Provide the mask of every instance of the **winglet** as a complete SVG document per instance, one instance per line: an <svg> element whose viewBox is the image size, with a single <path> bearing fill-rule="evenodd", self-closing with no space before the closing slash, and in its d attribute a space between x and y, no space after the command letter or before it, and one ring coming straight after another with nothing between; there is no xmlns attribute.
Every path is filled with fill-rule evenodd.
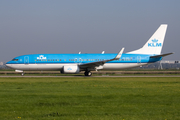
<svg viewBox="0 0 180 120"><path fill-rule="evenodd" d="M121 50L114 59L116 60L121 58L121 56L124 50L124 48L121 49Z"/></svg>

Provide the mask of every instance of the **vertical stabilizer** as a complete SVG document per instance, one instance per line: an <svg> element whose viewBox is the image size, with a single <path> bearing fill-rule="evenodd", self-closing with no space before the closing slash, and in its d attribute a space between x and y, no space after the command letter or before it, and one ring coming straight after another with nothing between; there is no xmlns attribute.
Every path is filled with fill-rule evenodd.
<svg viewBox="0 0 180 120"><path fill-rule="evenodd" d="M129 52L127 53L134 54L154 54L158 55L162 53L161 52L163 45L164 40L167 28L167 24L162 24L151 37L142 48L139 49L131 52Z"/></svg>

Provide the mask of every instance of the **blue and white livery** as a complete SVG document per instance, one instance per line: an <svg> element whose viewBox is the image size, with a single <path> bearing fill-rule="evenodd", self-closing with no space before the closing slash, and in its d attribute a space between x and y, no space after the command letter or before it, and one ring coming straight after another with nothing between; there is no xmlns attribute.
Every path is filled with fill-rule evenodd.
<svg viewBox="0 0 180 120"><path fill-rule="evenodd" d="M93 74L89 71L102 70L116 70L130 68L144 65L152 63L159 61L165 56L169 55L174 53L161 54L161 53L167 28L167 24L162 24L147 42L143 47L137 50L126 53L123 53L124 49L123 47L120 52L117 54L107 54L103 52L102 54L80 54L82 53L76 54L38 54L24 55L16 57L10 61L6 63L6 66L13 68L17 72L21 72L23 76L23 71L26 70L57 70L61 72L62 73L79 73L80 71L84 71L85 76L90 76Z"/></svg>

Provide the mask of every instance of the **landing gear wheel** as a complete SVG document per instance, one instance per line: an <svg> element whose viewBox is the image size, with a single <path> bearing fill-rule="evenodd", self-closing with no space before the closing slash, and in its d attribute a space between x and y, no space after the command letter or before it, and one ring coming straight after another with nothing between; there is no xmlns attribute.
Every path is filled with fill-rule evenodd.
<svg viewBox="0 0 180 120"><path fill-rule="evenodd" d="M84 75L87 76L91 76L93 74L89 71L85 71Z"/></svg>
<svg viewBox="0 0 180 120"><path fill-rule="evenodd" d="M24 76L24 73L21 73L22 76Z"/></svg>
<svg viewBox="0 0 180 120"><path fill-rule="evenodd" d="M91 76L93 74L90 72L88 72L88 76Z"/></svg>

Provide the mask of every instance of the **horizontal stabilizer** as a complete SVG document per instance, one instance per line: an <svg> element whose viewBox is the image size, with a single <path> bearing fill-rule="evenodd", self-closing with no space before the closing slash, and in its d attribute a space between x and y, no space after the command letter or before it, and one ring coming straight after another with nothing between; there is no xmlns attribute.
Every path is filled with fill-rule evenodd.
<svg viewBox="0 0 180 120"><path fill-rule="evenodd" d="M165 54L158 55L152 56L149 57L151 58L155 58L162 57L173 54L174 53L167 53Z"/></svg>

